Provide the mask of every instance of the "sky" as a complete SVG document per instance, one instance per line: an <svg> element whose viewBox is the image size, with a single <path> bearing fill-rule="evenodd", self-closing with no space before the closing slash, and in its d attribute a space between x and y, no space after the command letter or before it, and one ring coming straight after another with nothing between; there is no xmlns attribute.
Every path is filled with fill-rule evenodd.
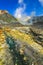
<svg viewBox="0 0 43 65"><path fill-rule="evenodd" d="M24 16L39 16L43 15L43 0L0 0L0 10L6 10L15 17L18 18L20 18Z"/></svg>

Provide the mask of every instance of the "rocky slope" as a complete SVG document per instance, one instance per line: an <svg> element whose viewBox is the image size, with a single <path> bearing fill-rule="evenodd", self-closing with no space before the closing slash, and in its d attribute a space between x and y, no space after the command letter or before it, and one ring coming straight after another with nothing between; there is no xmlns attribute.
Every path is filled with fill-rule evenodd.
<svg viewBox="0 0 43 65"><path fill-rule="evenodd" d="M32 24L34 25L27 25L29 26L23 25L20 23L19 23L17 19L10 15L7 11L2 11L1 9L0 14L0 65L43 65L43 22L39 22L39 21L37 22L33 21L36 22ZM11 28L12 27L14 28Z"/></svg>
<svg viewBox="0 0 43 65"><path fill-rule="evenodd" d="M5 10L0 10L0 26L4 26L2 25L7 26L11 26L9 25L14 26L22 26L21 22L20 24L19 22L16 18L11 15Z"/></svg>

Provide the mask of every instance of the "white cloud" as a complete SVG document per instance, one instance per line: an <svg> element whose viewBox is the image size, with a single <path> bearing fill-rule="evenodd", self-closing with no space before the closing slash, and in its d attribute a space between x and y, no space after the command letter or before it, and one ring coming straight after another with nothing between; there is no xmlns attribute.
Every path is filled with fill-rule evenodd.
<svg viewBox="0 0 43 65"><path fill-rule="evenodd" d="M21 3L23 3L23 0L18 0L19 5Z"/></svg>
<svg viewBox="0 0 43 65"><path fill-rule="evenodd" d="M30 15L32 16L30 17L32 17L36 15L36 11L32 11Z"/></svg>
<svg viewBox="0 0 43 65"><path fill-rule="evenodd" d="M39 1L43 7L43 0L39 0Z"/></svg>
<svg viewBox="0 0 43 65"><path fill-rule="evenodd" d="M14 16L17 18L21 18L23 15L25 11L26 7L26 4L22 1L24 0L18 0L18 2L20 5L15 11Z"/></svg>
<svg viewBox="0 0 43 65"><path fill-rule="evenodd" d="M21 18L23 14L25 9L25 5L22 7L20 7L16 9L14 16L17 18Z"/></svg>
<svg viewBox="0 0 43 65"><path fill-rule="evenodd" d="M24 9L20 7L16 9L15 14L16 19L17 18L21 18L22 16L23 10Z"/></svg>

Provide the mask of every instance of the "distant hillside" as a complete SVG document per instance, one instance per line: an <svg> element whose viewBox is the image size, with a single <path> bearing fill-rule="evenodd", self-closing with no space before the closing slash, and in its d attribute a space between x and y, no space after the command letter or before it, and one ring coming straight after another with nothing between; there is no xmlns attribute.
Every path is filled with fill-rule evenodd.
<svg viewBox="0 0 43 65"><path fill-rule="evenodd" d="M32 24L37 22L41 23L39 22L43 22L43 16L37 16L35 17L31 17L31 19L27 20L28 24Z"/></svg>
<svg viewBox="0 0 43 65"><path fill-rule="evenodd" d="M36 16L38 17L33 17L32 19L33 23L38 22L43 22L43 16Z"/></svg>
<svg viewBox="0 0 43 65"><path fill-rule="evenodd" d="M0 25L7 25L18 26L22 26L21 22L20 24L19 22L16 18L11 15L5 10L0 10Z"/></svg>
<svg viewBox="0 0 43 65"><path fill-rule="evenodd" d="M26 26L34 24L33 23L39 22L43 22L43 16L31 17L25 17L27 18L24 17L23 21L19 19L20 20L17 19L13 16L8 13L8 11L4 10L0 10L0 25L6 25L19 26ZM25 21L24 22L24 20L25 20ZM38 24L39 23L37 23L37 24Z"/></svg>
<svg viewBox="0 0 43 65"><path fill-rule="evenodd" d="M13 22L18 20L12 16L6 11L4 10L5 11L1 10L0 13L0 20L3 20L5 22Z"/></svg>

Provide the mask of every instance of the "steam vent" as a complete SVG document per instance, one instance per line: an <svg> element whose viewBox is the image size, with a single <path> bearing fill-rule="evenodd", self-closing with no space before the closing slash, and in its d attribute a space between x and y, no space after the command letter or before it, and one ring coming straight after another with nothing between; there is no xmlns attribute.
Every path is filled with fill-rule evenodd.
<svg viewBox="0 0 43 65"><path fill-rule="evenodd" d="M43 65L43 16L33 17L33 21L32 24L29 24L30 21L31 23L31 17L30 19L26 21L28 25L25 24L25 26L22 22L21 24L21 20L19 20L11 15L12 14L7 13L9 12L5 10L0 10L0 65Z"/></svg>

